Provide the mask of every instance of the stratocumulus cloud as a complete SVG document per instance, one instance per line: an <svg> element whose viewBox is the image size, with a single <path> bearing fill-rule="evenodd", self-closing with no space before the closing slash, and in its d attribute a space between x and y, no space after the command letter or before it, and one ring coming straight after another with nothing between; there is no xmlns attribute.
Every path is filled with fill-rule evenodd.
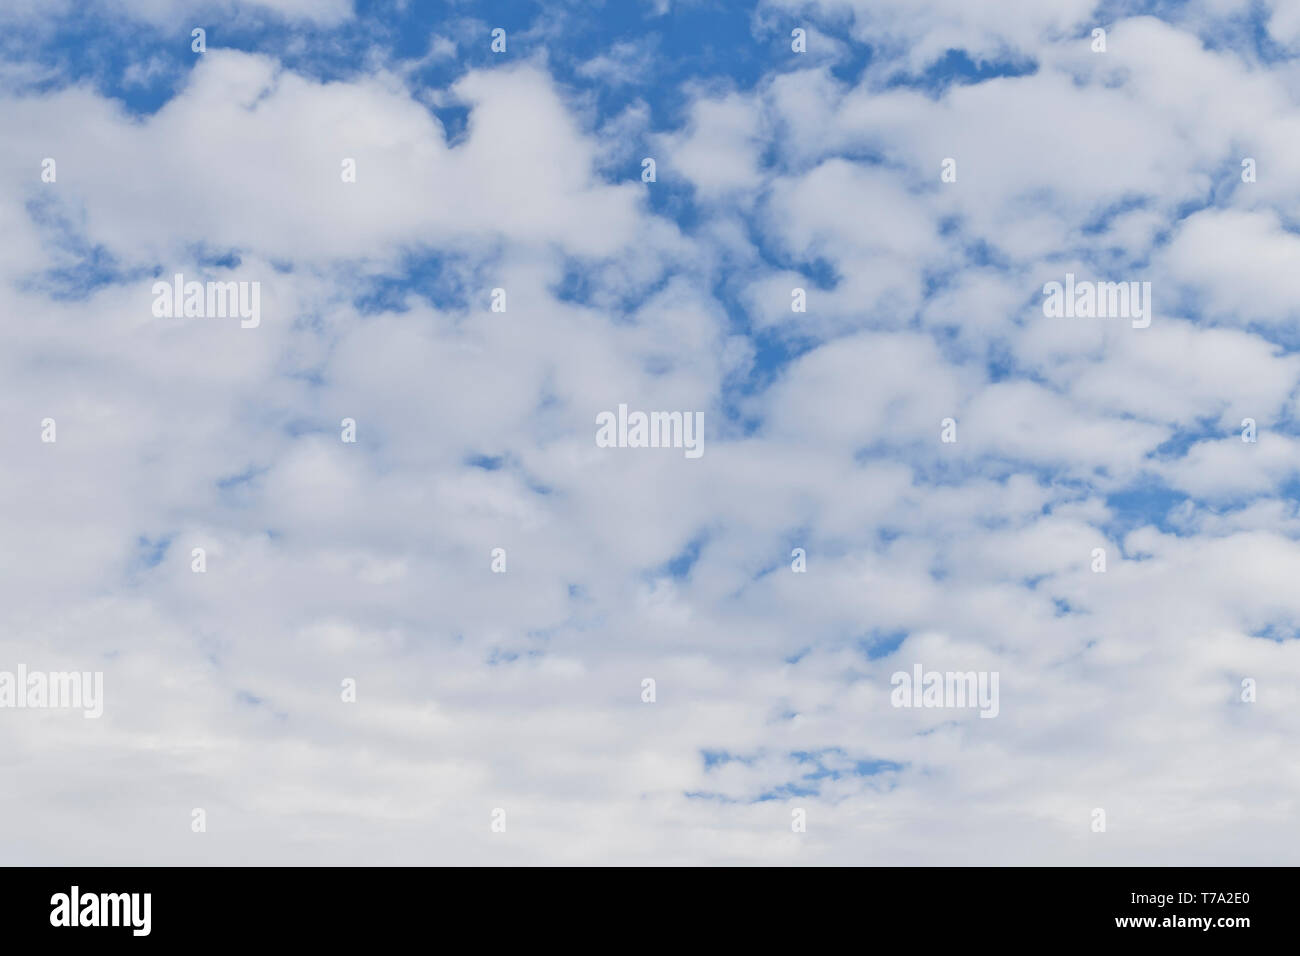
<svg viewBox="0 0 1300 956"><path fill-rule="evenodd" d="M1020 5L1019 17L943 0L766 1L723 23L699 6L637 9L640 41L596 19L524 7L506 28L463 5L401 5L380 25L346 3L232 2L221 9L177 0L149 5L12 4L0 17L11 42L0 46L0 348L2 420L0 670L103 675L95 721L72 709L0 707L0 740L15 780L0 830L11 863L155 864L204 863L429 863L592 863L1300 863L1300 845L1275 838L1300 794L1291 758L1300 723L1295 311L1300 112L1291 75L1300 35L1281 3L1256 5L1248 29L1210 4L1152 4L1100 25L1085 2Z"/></svg>

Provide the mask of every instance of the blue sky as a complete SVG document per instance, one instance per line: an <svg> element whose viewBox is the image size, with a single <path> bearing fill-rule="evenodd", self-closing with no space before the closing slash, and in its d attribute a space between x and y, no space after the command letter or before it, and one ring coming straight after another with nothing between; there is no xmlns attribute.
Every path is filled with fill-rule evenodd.
<svg viewBox="0 0 1300 956"><path fill-rule="evenodd" d="M5 508L0 665L105 671L104 717L0 711L0 745L24 783L0 824L0 858L21 862L1132 863L1293 862L1298 777L1286 768L1300 710L1297 383L1300 17L1288 3L893 0L572 3L154 0L82 4L20 0L0 11L0 291ZM623 406L703 415L704 452L599 445L595 417ZM198 282L258 283L261 321L156 315L152 287L178 273ZM1044 283L1149 281L1151 322L1046 316ZM897 707L890 678L923 669L1001 675L996 720L969 707ZM192 808L208 810L209 833L189 831Z"/></svg>

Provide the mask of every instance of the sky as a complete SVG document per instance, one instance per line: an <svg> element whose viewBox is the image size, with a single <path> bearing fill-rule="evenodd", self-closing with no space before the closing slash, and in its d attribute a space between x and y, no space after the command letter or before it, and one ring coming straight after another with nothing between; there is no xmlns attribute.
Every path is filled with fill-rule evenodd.
<svg viewBox="0 0 1300 956"><path fill-rule="evenodd" d="M6 0L0 22L0 672L102 673L102 714L0 703L0 863L31 865L1204 865L1300 863L1300 63L1300 6L1285 1L889 0L422 3L411 0ZM598 419L621 409L702 421L700 452L600 440ZM155 283L256 286L258 318L160 312ZM1143 289L1146 315L1048 315L1046 288L1066 281ZM913 698L897 686L918 669L995 686L996 706Z"/></svg>

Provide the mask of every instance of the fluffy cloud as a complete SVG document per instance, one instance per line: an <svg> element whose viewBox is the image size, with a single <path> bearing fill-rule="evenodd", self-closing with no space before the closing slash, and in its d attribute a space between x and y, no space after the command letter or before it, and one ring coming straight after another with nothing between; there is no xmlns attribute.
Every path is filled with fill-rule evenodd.
<svg viewBox="0 0 1300 956"><path fill-rule="evenodd" d="M463 51L445 29L343 76L290 66L274 47L209 50L157 109L135 110L91 83L12 84L0 98L0 312L3 437L0 663L105 672L105 716L0 709L0 735L17 787L0 831L16 863L851 863L1294 863L1295 848L1277 837L1300 782L1288 759L1297 727L1295 385L1289 132L1299 119L1286 63L1203 41L1226 12L1202 3L1174 23L1142 16L1111 24L1107 54L1088 50L1089 4L1024 4L1008 13L939 1L808 7L837 62L774 60L751 83L684 80L673 111L621 63L649 48L666 71L671 45L623 47L606 35L567 80L545 57L463 64L435 90L419 78ZM262 325L153 316L151 283L174 274L261 284ZM1065 275L1153 283L1153 323L1043 316L1042 286ZM595 446L595 415L618 407L704 412L706 453ZM1000 674L999 713L891 707L891 674L924 668ZM320 30L351 29L351 5L260 4ZM952 48L1004 74L960 84L925 78ZM155 25L205 9L169 1L138 9ZM53 67L9 50L5 75L31 77ZM752 20L758 51L784 10L770 3ZM644 185L628 156L659 158L659 182ZM878 51L858 75L836 69L869 43ZM1240 182L1241 157L1259 158L1259 182ZM208 810L209 833L189 832L190 808ZM508 810L508 834L489 831L491 808ZM1107 809L1109 832L1090 832L1092 808ZM794 807L809 811L808 833L790 831ZM808 291L808 312L791 312L793 287ZM41 182L42 158L57 159L57 182ZM1241 441L1241 419L1257 420L1258 442ZM1267 28L1289 36L1280 4Z"/></svg>

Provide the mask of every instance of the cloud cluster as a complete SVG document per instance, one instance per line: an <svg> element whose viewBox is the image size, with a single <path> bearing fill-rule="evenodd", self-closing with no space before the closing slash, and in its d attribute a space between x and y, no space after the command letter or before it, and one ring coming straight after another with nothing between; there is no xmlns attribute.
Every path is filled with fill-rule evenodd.
<svg viewBox="0 0 1300 956"><path fill-rule="evenodd" d="M1293 863L1300 694L1295 320L1296 100L1292 59L1204 37L1236 22L1214 3L1094 25L1092 4L849 3L765 4L752 17L756 55L772 57L754 83L686 83L681 115L646 117L646 104L593 105L609 89L637 89L667 50L613 36L568 80L541 54L470 65L433 91L395 54L339 79L290 68L274 49L210 48L158 109L141 113L88 82L30 83L46 66L8 48L0 95L0 401L1 665L104 672L104 717L0 709L7 794L0 843L14 863ZM177 273L202 281L260 282L262 324L153 317L151 284ZM1067 275L1152 282L1155 320L1045 318L1041 288ZM595 416L618 407L703 411L706 453L595 446ZM891 674L914 667L1000 674L999 715L891 705ZM275 17L286 29L351 30L350 4L192 4L131 5L142 30L181 29L200 11ZM805 61L766 42L800 24L835 48ZM464 40L433 23L414 55L454 60ZM1282 49L1294 47L1294 19L1279 3L1260 24ZM610 156L655 157L656 182ZM990 74L945 74L949 50ZM1108 29L1107 52L1090 50L1092 26ZM191 808L206 809L207 832L191 831Z"/></svg>

